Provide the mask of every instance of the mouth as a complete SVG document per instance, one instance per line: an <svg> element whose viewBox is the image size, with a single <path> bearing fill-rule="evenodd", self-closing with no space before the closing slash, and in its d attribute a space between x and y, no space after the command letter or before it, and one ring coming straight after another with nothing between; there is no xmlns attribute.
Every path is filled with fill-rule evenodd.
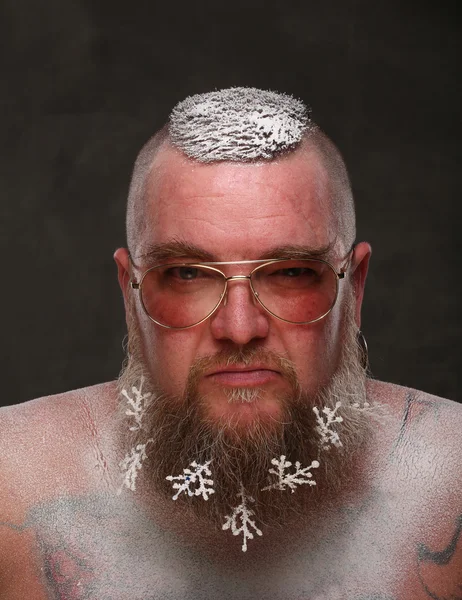
<svg viewBox="0 0 462 600"><path fill-rule="evenodd" d="M276 370L264 365L245 366L233 365L221 367L210 373L206 374L206 378L211 380L221 385L236 387L257 387L275 381L282 375Z"/></svg>

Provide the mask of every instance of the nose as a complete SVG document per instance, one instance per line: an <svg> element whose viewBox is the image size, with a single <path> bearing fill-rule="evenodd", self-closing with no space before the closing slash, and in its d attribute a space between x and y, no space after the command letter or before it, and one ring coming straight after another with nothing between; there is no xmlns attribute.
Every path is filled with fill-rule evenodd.
<svg viewBox="0 0 462 600"><path fill-rule="evenodd" d="M251 290L249 277L245 276L228 277L227 292L220 306L211 318L211 331L214 337L219 340L229 340L238 345L245 345L255 339L262 339L268 336L270 315L260 306Z"/></svg>

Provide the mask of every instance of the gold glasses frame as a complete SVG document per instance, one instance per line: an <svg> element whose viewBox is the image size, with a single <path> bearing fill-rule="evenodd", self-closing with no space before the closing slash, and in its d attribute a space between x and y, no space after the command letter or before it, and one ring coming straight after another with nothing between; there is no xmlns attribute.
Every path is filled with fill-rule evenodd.
<svg viewBox="0 0 462 600"><path fill-rule="evenodd" d="M130 282L131 289L138 290L141 304L145 313L151 321L164 328L175 330L182 330L189 329L201 324L211 317L217 311L227 294L229 282L248 280L253 295L263 309L269 314L281 321L297 325L305 325L317 322L324 318L331 312L335 305L338 297L339 287L339 280L343 279L351 261L351 256L354 250L354 244L348 253L346 262L339 272L331 263L324 259L305 257L301 258L297 257L236 261L222 261L187 263L167 263L154 265L148 269L143 273L139 282L133 279ZM289 260L306 261L323 263L329 267L336 277L336 290L334 299L329 309L325 313L313 320L301 322L296 322L285 319L277 315L264 305L253 285L252 278L253 274L266 266L280 262L285 262ZM179 327L171 326L159 322L150 315L143 301L142 286L147 275L154 270L165 266L172 267L179 267L202 268L215 272L221 275L224 281L223 291L213 310L206 317L191 325ZM248 275L236 275L228 276L215 266L218 265L223 266L230 265L250 265L258 264Z"/></svg>

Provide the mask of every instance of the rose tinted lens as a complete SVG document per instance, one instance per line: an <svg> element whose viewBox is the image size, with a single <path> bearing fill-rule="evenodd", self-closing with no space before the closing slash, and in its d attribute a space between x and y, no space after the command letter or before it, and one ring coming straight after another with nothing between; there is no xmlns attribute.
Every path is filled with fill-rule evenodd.
<svg viewBox="0 0 462 600"><path fill-rule="evenodd" d="M337 293L337 275L327 263L319 260L290 260L272 263L257 269L252 276L252 283L254 290L263 306L280 318L295 323L308 323L320 318L330 311L335 302Z"/></svg>
<svg viewBox="0 0 462 600"><path fill-rule="evenodd" d="M149 270L145 275L141 284L141 297L145 309L154 321L166 326L176 328L188 327L197 323L204 319L212 312L219 302L225 285L225 281L222 275L212 269L190 265L166 265Z"/></svg>

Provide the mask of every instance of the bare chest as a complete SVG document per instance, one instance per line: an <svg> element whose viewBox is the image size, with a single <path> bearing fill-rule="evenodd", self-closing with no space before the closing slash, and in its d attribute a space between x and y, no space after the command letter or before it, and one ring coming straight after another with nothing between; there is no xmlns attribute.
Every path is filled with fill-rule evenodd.
<svg viewBox="0 0 462 600"><path fill-rule="evenodd" d="M229 544L231 558L227 561L216 561L198 546L183 543L169 533L158 528L132 504L95 497L64 499L33 509L27 527L33 530L36 541L35 555L44 598L64 600L215 600L219 598L226 600L378 600L440 598L438 589L444 581L446 588L457 585L457 575L450 572L450 549L442 560L441 548L425 547L425 534L411 518L412 507L399 511L392 498L380 498L381 508L373 503L360 509L356 507L347 508L331 522L327 519L322 530L309 537L301 533L284 546L276 542L285 532L263 532L274 540L273 552L268 552L262 557L258 548L261 539L251 540L246 556L233 553L236 546L230 532L222 532L224 549ZM31 584L30 597L38 598L37 583Z"/></svg>

